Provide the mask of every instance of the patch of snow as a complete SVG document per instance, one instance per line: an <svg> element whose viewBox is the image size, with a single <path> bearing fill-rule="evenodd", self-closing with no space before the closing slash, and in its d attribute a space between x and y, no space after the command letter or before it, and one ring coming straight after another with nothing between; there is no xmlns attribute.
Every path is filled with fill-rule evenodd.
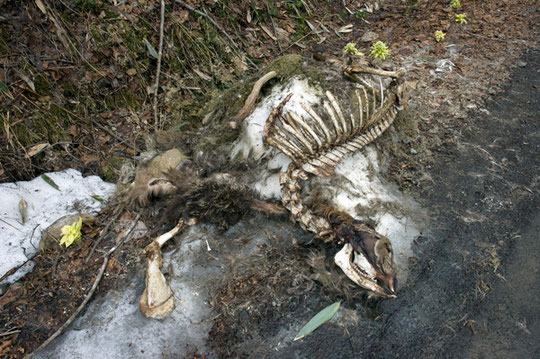
<svg viewBox="0 0 540 359"><path fill-rule="evenodd" d="M325 178L310 176L309 185L312 191L317 187L317 194L328 200L338 209L346 212L358 219L371 219L377 223L377 231L389 237L394 248L396 265L398 266L398 279L402 282L406 278L407 258L412 255L411 243L420 234L425 218L425 214L417 203L404 195L393 185L385 180L379 159L379 154L374 145L368 145L363 150L347 155L336 168L335 175ZM271 93L244 122L243 135L233 148L232 157L261 161L260 170L252 185L264 198L281 199L278 171L288 166L290 159L282 153L263 144L263 131L267 118L275 107L290 93L295 93L285 106L284 111L292 111L303 117L308 117L301 104L313 104L321 102L322 91L309 85L307 80L295 78L282 86L276 87ZM451 62L447 61L444 66L450 66ZM369 218L364 218L367 212ZM309 191L305 195L309 197Z"/></svg>
<svg viewBox="0 0 540 359"><path fill-rule="evenodd" d="M145 279L140 276L135 277L127 289L120 292L110 292L104 297L90 303L84 315L75 321L72 327L41 352L37 353L36 358L58 359L67 358L91 358L95 357L112 359L131 358L184 358L188 353L197 351L200 356L214 357L206 344L209 333L214 323L212 309L208 303L214 293L210 291L209 283L227 272L227 262L231 257L242 258L260 251L259 245L268 241L261 235L252 238L238 247L232 243L238 231L243 231L240 223L221 236L204 225L193 226L180 235L178 248L164 254L162 270L166 273L167 278L175 297L175 307L169 318L160 321L148 319L139 310L138 300L143 290ZM210 241L213 251L208 253L206 241ZM216 242L229 242L223 249Z"/></svg>
<svg viewBox="0 0 540 359"><path fill-rule="evenodd" d="M243 158L248 158L256 160L266 156L270 150L263 143L263 132L266 121L273 110L292 92L293 95L284 107L284 112L292 111L302 116L305 112L302 108L302 104L307 104L311 105L318 102L321 91L309 85L308 81L304 78L300 79L295 77L282 86L276 86L272 91L270 95L263 99L250 116L243 121L242 135L239 141L234 147L231 155L233 158L239 155Z"/></svg>
<svg viewBox="0 0 540 359"><path fill-rule="evenodd" d="M313 178L311 186L320 188L318 195L328 199L336 209L346 212L358 219L372 219L376 224L376 230L390 239L394 252L394 259L398 269L398 281L404 283L408 273L407 264L407 259L413 255L411 246L412 242L419 236L426 217L425 213L417 203L400 192L395 185L387 182L383 175L383 170L379 164L379 154L374 146L368 146L362 150L346 156L341 164L336 167L335 178Z"/></svg>
<svg viewBox="0 0 540 359"><path fill-rule="evenodd" d="M111 197L115 190L116 185L105 182L97 176L82 177L81 173L72 168L59 172L45 174L60 188L57 190L47 183L41 176L29 181L0 184L0 198L2 198L2 205L0 209L0 277L10 270L27 262L23 267L2 282L12 283L33 269L33 263L29 260L36 254L41 232L54 222L61 217L79 212L83 213L96 214L104 203L96 200L90 196L99 196L105 201ZM19 209L19 203L23 198L27 204L27 217L23 226Z"/></svg>
<svg viewBox="0 0 540 359"><path fill-rule="evenodd" d="M261 164L261 171L256 182L253 184L253 188L259 192L263 198L270 199L281 199L279 179L279 170L285 170L291 161L287 156L271 147L266 146L263 142L263 135L264 127L269 116L274 109L292 92L293 95L283 108L285 112L291 111L295 112L301 116L308 116L301 105L312 105L319 102L322 95L321 90L309 85L307 79L295 77L288 82L281 86L277 86L272 90L271 94L264 98L251 115L246 118L243 123L242 134L239 141L235 144L231 153L232 158L240 157L245 159L256 160L267 159L266 164Z"/></svg>

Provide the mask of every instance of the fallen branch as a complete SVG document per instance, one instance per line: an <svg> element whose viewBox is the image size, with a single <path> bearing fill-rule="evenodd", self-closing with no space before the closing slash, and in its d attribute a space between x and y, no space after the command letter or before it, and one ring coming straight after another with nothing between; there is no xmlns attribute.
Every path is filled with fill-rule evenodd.
<svg viewBox="0 0 540 359"><path fill-rule="evenodd" d="M218 30L224 34L224 35L229 41L237 51L241 52L240 48L238 46L229 34L211 17L209 15L194 8L184 2L179 0L174 1L183 7L203 17L213 24ZM247 60L252 66L257 67L257 65L252 62L247 56L246 58Z"/></svg>
<svg viewBox="0 0 540 359"><path fill-rule="evenodd" d="M312 31L297 40L286 48L279 52L276 56L280 56L281 55L292 47L296 45L299 45L301 41L308 37L312 35L314 35L317 33L314 31Z"/></svg>
<svg viewBox="0 0 540 359"><path fill-rule="evenodd" d="M104 260L90 291L88 292L83 301L76 310L61 327L35 350L31 353L25 356L24 359L30 359L41 350L42 350L55 339L64 332L65 329L72 323L85 307L88 303L96 290L102 278L109 260L110 255L129 238L139 220L141 215L139 214L135 219L133 224L127 232L123 239L115 246L110 249L104 256Z"/></svg>
<svg viewBox="0 0 540 359"><path fill-rule="evenodd" d="M230 127L234 129L237 129L245 118L250 115L253 110L253 107L261 90L265 83L266 83L277 75L276 71L271 71L262 77L257 81L255 83L252 90L245 103L241 110L233 118L229 123Z"/></svg>
<svg viewBox="0 0 540 359"><path fill-rule="evenodd" d="M356 73L365 73L372 74L380 76L397 78L402 77L406 72L402 70L396 71L388 71L374 68L364 65L350 65L352 66L347 66L343 68L344 73L348 76L353 77L352 75Z"/></svg>
<svg viewBox="0 0 540 359"><path fill-rule="evenodd" d="M161 64L163 49L164 26L165 6L164 0L161 0L160 25L160 31L159 46L157 64L156 76L154 90L154 100L153 105L154 117L154 121L156 132L160 127L158 120L158 112L157 108L158 102L158 92L160 76L161 68Z"/></svg>
<svg viewBox="0 0 540 359"><path fill-rule="evenodd" d="M85 261L86 263L89 261L97 247L103 239L108 233L110 226L117 221L117 220L124 211L124 205L122 205L119 210L109 221L105 226L101 232L99 237L95 242L90 251Z"/></svg>

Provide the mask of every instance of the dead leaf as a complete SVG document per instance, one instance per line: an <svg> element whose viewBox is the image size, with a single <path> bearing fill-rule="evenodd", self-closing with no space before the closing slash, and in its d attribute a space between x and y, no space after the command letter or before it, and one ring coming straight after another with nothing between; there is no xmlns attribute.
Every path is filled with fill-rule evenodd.
<svg viewBox="0 0 540 359"><path fill-rule="evenodd" d="M96 154L83 153L80 158L87 166L90 163L99 161L99 156L95 155Z"/></svg>
<svg viewBox="0 0 540 359"><path fill-rule="evenodd" d="M19 202L19 210L21 217L21 223L24 225L26 221L27 217L27 202L23 199L22 198Z"/></svg>
<svg viewBox="0 0 540 359"><path fill-rule="evenodd" d="M133 76L137 74L137 72L135 68L131 68L127 70L127 74L130 76Z"/></svg>
<svg viewBox="0 0 540 359"><path fill-rule="evenodd" d="M35 86L32 80L27 76L24 73L20 72L18 74L21 79L26 83L31 90L35 92Z"/></svg>
<svg viewBox="0 0 540 359"><path fill-rule="evenodd" d="M27 152L26 157L29 158L34 156L42 151L50 145L47 141L46 143L43 143L37 144L31 147Z"/></svg>
<svg viewBox="0 0 540 359"><path fill-rule="evenodd" d="M346 25L337 30L337 32L342 33L349 33L353 31L353 25L351 24L347 24L349 25Z"/></svg>
<svg viewBox="0 0 540 359"><path fill-rule="evenodd" d="M9 290L0 298L0 308L16 300L19 296L23 294L24 290L23 286L19 285L13 285L15 286L11 286Z"/></svg>
<svg viewBox="0 0 540 359"><path fill-rule="evenodd" d="M45 6L42 2L41 0L34 0L36 5L40 10L43 14L47 14L47 11Z"/></svg>
<svg viewBox="0 0 540 359"><path fill-rule="evenodd" d="M193 69L194 72L200 77L204 80L207 81L211 81L212 79L211 77L200 71L196 69Z"/></svg>
<svg viewBox="0 0 540 359"><path fill-rule="evenodd" d="M79 132L76 126L74 125L72 125L68 127L68 131L71 136L76 137Z"/></svg>
<svg viewBox="0 0 540 359"><path fill-rule="evenodd" d="M260 25L261 29L274 41L277 41L277 39L270 31L266 26L262 25Z"/></svg>

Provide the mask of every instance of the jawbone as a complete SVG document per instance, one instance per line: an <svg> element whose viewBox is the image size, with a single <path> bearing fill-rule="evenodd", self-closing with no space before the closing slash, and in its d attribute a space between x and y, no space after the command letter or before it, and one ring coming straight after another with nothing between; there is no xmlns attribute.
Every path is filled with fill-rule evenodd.
<svg viewBox="0 0 540 359"><path fill-rule="evenodd" d="M372 265L369 262L363 255L355 254L351 244L347 243L343 247L335 256L334 259L335 263L341 268L348 278L360 286L376 294L385 298L396 298L396 295L388 294L377 282L375 278L376 272Z"/></svg>

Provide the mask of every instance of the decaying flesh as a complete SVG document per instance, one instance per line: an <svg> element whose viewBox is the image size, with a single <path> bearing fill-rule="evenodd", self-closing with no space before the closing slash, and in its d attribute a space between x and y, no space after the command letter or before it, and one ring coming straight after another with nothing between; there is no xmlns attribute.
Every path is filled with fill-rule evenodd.
<svg viewBox="0 0 540 359"><path fill-rule="evenodd" d="M382 297L391 298L396 296L396 275L391 243L387 238L379 234L375 230L345 214L338 216L346 220L331 220L324 216L316 215L303 203L301 193L302 186L301 181L307 180L309 174L325 177L333 174L335 168L348 153L357 151L380 136L391 125L402 105L407 99L406 85L401 82L402 72L385 71L362 66L350 66L344 69L345 75L357 82L357 88L354 92L356 111L350 111L350 116L346 116L334 95L328 91L322 105L325 113L318 113L310 106L303 106L307 116L303 118L294 112L284 113L283 108L293 94L288 95L269 117L264 130L265 142L290 157L292 161L287 170L280 174L280 179L283 205L290 211L294 220L300 223L303 228L312 232L325 241L337 241L344 244L343 248L335 257L335 262L350 279L362 287Z"/></svg>
<svg viewBox="0 0 540 359"><path fill-rule="evenodd" d="M305 106L306 119L293 112L283 113L283 108L292 95L288 95L271 113L264 128L264 138L267 143L290 157L292 161L287 170L280 174L280 179L283 205L303 228L312 232L325 241L336 241L345 245L335 257L335 262L353 282L381 297L391 298L396 296L396 275L391 244L389 240L364 223L354 219L345 213L333 211L328 215L317 215L303 203L301 194L302 184L312 174L318 176L330 176L346 154L360 149L377 138L391 125L406 99L406 92L400 80L401 73L372 69L368 69L366 78L361 76L362 68L345 69L346 75L359 83L353 95L356 110L347 117L333 94L328 91L322 105L325 113L319 113L309 106ZM180 166L151 180L147 190L139 186L132 189L130 203L146 204L151 197L167 195L168 203L169 222L177 224L172 230L155 238L145 250L147 261L146 287L139 301L141 310L147 317L161 319L167 317L174 308L174 295L161 271L162 259L161 248L163 244L189 225L203 221L209 221L224 229L233 224L249 211L254 210L272 213L281 212L279 207L257 200L254 193L234 181L234 177L226 173L219 173L219 166L210 171L202 169L212 159L208 157L191 166Z"/></svg>
<svg viewBox="0 0 540 359"><path fill-rule="evenodd" d="M207 153L200 153L192 160L184 160L174 169L169 168L159 173L160 181L144 190L142 186L132 186L126 199L130 205L142 205L154 202L161 204L161 209L156 210L161 214L161 221L165 226L175 225L173 229L166 233L156 237L145 249L147 264L145 289L139 300L139 306L144 315L150 318L161 319L168 317L174 308L174 295L165 277L161 271L162 261L161 247L169 240L189 226L199 222L213 223L221 230L225 230L236 223L249 212L260 211L268 213L279 213L284 211L281 207L261 201L257 197L254 192L244 185L238 183L232 173L222 173L222 162L218 155Z"/></svg>

